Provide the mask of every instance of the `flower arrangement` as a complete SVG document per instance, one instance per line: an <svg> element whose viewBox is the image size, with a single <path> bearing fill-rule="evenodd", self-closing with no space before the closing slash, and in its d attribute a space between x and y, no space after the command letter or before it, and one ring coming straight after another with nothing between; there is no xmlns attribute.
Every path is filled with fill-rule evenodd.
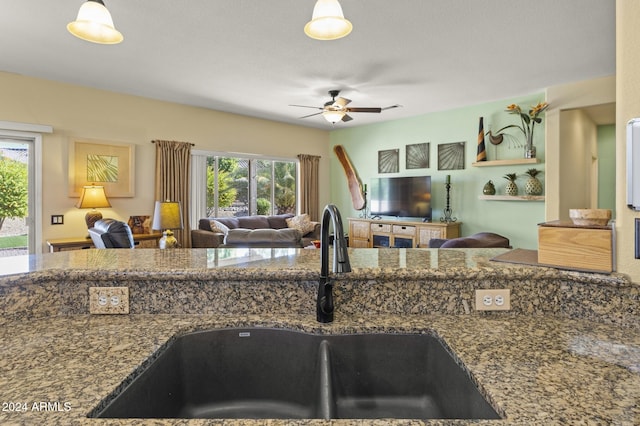
<svg viewBox="0 0 640 426"><path fill-rule="evenodd" d="M535 123L541 124L542 120L540 114L546 110L549 106L547 102L542 102L534 106L532 106L528 113L523 112L520 106L515 104L512 104L506 107L506 112L518 115L521 121L521 125L514 124L505 126L498 131L498 133L509 128L516 128L523 132L528 146L532 145Z"/></svg>

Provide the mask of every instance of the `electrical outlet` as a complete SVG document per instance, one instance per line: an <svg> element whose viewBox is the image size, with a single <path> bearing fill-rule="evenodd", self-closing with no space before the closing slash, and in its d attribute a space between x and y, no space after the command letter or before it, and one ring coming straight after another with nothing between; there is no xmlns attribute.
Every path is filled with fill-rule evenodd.
<svg viewBox="0 0 640 426"><path fill-rule="evenodd" d="M91 314L129 314L129 291L128 287L89 287L89 310Z"/></svg>
<svg viewBox="0 0 640 426"><path fill-rule="evenodd" d="M510 301L510 289L487 289L481 290L479 289L475 291L476 299L476 310L488 311L489 310L511 310Z"/></svg>

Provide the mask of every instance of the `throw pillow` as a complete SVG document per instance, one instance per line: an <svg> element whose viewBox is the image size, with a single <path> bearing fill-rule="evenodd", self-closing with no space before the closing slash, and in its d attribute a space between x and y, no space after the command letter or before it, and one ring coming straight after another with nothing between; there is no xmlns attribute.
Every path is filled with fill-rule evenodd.
<svg viewBox="0 0 640 426"><path fill-rule="evenodd" d="M210 225L212 232L217 233L221 233L225 235L227 235L229 228L225 225L216 220L211 219L213 220L210 220Z"/></svg>
<svg viewBox="0 0 640 426"><path fill-rule="evenodd" d="M295 216L286 220L287 226L290 228L296 229L301 232L302 235L305 235L314 230L315 224L311 222L308 214L303 214L301 215Z"/></svg>

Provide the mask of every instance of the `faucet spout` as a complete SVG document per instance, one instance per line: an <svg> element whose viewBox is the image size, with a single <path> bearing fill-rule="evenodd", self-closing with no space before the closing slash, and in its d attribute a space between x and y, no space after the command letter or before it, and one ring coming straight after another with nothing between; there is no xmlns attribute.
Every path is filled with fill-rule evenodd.
<svg viewBox="0 0 640 426"><path fill-rule="evenodd" d="M332 224L334 232L333 253L333 266L332 271L335 273L343 273L351 271L351 267L348 254L348 249L344 233L341 215L339 211L335 205L329 204L324 209L321 222L321 268L320 279L317 298L317 321L324 323L332 322L334 309L333 296L333 284L329 275L329 225Z"/></svg>

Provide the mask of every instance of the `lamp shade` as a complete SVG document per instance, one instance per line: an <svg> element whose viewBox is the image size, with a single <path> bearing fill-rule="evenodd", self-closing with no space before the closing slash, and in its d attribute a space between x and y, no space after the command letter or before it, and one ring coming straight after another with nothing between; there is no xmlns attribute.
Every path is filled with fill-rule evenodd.
<svg viewBox="0 0 640 426"><path fill-rule="evenodd" d="M89 185L91 186L84 186L81 194L80 198L76 204L75 207L82 209L88 209L103 208L112 207L106 196L103 186Z"/></svg>
<svg viewBox="0 0 640 426"><path fill-rule="evenodd" d="M181 229L183 228L182 214L181 207L179 202L163 201L156 201L152 226L152 230Z"/></svg>
<svg viewBox="0 0 640 426"><path fill-rule="evenodd" d="M335 40L347 36L352 30L352 23L345 18L340 3L336 0L318 0L313 10L312 20L305 25L304 30L305 34L312 38L320 40Z"/></svg>
<svg viewBox="0 0 640 426"><path fill-rule="evenodd" d="M345 115L345 111L324 111L322 114L325 119L329 122L333 124L342 120Z"/></svg>
<svg viewBox="0 0 640 426"><path fill-rule="evenodd" d="M84 186L80 198L74 207L81 209L93 209L85 215L85 221L88 228L92 228L97 220L102 219L102 214L98 211L94 209L99 208L103 208L112 207L108 200L103 186L91 185L89 186Z"/></svg>
<svg viewBox="0 0 640 426"><path fill-rule="evenodd" d="M123 36L119 31L115 29L111 15L104 5L103 0L89 0L81 5L76 20L68 24L67 28L70 33L79 38L91 42L101 44L116 44L123 41Z"/></svg>

